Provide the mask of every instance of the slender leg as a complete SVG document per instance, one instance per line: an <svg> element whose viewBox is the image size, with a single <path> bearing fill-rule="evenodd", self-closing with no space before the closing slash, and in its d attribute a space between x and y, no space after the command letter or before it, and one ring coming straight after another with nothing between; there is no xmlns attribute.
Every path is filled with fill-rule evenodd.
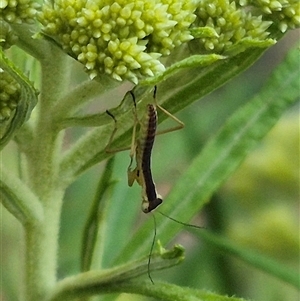
<svg viewBox="0 0 300 301"><path fill-rule="evenodd" d="M131 93L134 104L133 115L134 113L134 121L132 137L131 145L130 150L130 163L127 169L128 183L129 186L131 187L136 179L138 182L138 178L139 172L137 166L136 168L132 170L133 159L136 154L137 149L136 134L137 126L139 123L138 117L137 115L135 98L134 94L131 92L129 93Z"/></svg>
<svg viewBox="0 0 300 301"><path fill-rule="evenodd" d="M113 140L118 128L117 124L117 120L112 113L110 113L107 109L106 112L109 116L113 118L114 122L114 128L110 137L109 141L106 146L105 149L106 153L114 153L130 149L130 147L126 147L114 149L111 149L110 147L113 141Z"/></svg>
<svg viewBox="0 0 300 301"><path fill-rule="evenodd" d="M106 110L106 112L114 121L114 128L111 135L108 143L105 149L106 152L109 153L114 153L131 149L130 156L132 159L134 155L133 141L135 140L136 132L136 126L138 122L136 111L136 105L135 98L134 94L130 91L128 92L127 92L125 96L122 100L119 106L119 107L122 106L126 99L128 94L130 94L134 103L134 119L135 117L133 131L132 142L130 147L124 147L120 148L112 149L110 147L113 141L115 135L118 129L118 125L117 120L113 114L110 111Z"/></svg>
<svg viewBox="0 0 300 301"><path fill-rule="evenodd" d="M156 96L157 91L157 87L155 85L154 89L153 98L155 106L158 108L169 117L177 123L177 125L168 129L167 129L160 131L156 132L156 135L159 135L170 132L182 129L184 127L184 123L180 120L165 109L157 103Z"/></svg>

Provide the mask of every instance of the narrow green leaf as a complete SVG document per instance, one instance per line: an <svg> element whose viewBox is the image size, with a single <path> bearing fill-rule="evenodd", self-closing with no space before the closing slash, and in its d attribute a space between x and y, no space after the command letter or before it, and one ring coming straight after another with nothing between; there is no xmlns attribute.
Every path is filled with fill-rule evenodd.
<svg viewBox="0 0 300 301"><path fill-rule="evenodd" d="M152 77L149 78L140 82L141 85L154 85L166 79L175 74L181 70L187 68L198 67L202 67L213 64L215 62L226 58L225 56L214 54L211 54L207 55L194 55L184 59L176 63L175 63L168 68L162 73L156 76Z"/></svg>
<svg viewBox="0 0 300 301"><path fill-rule="evenodd" d="M159 84L158 89L158 97L159 103L166 109L173 114L182 109L218 88L238 74L250 67L262 55L266 49L264 48L252 48L246 50L246 51L230 58L219 60L210 65L203 67L196 67L187 69L183 69L175 75ZM161 122L167 118L163 115L162 115L159 122Z"/></svg>
<svg viewBox="0 0 300 301"><path fill-rule="evenodd" d="M96 242L98 246L97 255L97 261L99 262L102 257L103 239L106 216L106 207L105 197L108 189L115 183L112 179L112 173L114 161L114 157L107 161L102 177L100 178L96 194L88 217L85 226L83 233L83 239L81 257L81 271L87 271L91 269L92 259L95 252ZM101 233L99 236L99 231Z"/></svg>
<svg viewBox="0 0 300 301"><path fill-rule="evenodd" d="M287 109L299 99L299 69L297 64L299 53L297 48L290 52L285 60L275 71L269 81L262 90L260 94L256 95L250 102L240 109L231 117L220 131L207 144L178 182L160 209L169 216L181 221L188 222L203 206L209 199L209 198L220 186L238 167L247 155L269 131ZM126 248L121 252L117 262L121 262L127 260L145 252L151 244L153 228L150 220L138 232L128 244ZM158 224L157 231L159 239L166 244L177 233L182 226L165 219L157 223Z"/></svg>
<svg viewBox="0 0 300 301"><path fill-rule="evenodd" d="M265 48L265 49L275 44L277 42L273 39L257 40L249 38L245 38L243 39L242 39L237 43L228 48L224 54L229 56L233 56L245 51L246 49L251 48Z"/></svg>
<svg viewBox="0 0 300 301"><path fill-rule="evenodd" d="M94 270L82 273L74 276L68 277L59 282L46 300L53 301L73 299L80 296L85 297L97 294L103 294L109 292L119 292L118 287L120 283L127 282L149 272L149 265L148 256L145 256L139 259L114 268L100 271L98 270ZM170 250L160 250L152 255L150 267L151 271L165 269L178 264L184 259L184 251L183 247L176 245ZM147 285L153 286L149 279Z"/></svg>
<svg viewBox="0 0 300 301"><path fill-rule="evenodd" d="M204 290L198 290L186 287L179 286L172 284L160 282L155 282L155 286L144 282L131 281L133 282L124 282L117 285L116 289L121 292L144 295L155 298L158 300L169 301L247 301L242 298L224 296L211 292Z"/></svg>
<svg viewBox="0 0 300 301"><path fill-rule="evenodd" d="M251 265L252 266L260 269L267 273L276 277L300 289L300 275L295 271L293 271L276 260L248 248L242 247L227 239L213 233L209 231L195 231L194 229L190 229L191 232L198 237L203 239L210 244L230 255L235 256Z"/></svg>
<svg viewBox="0 0 300 301"><path fill-rule="evenodd" d="M25 76L11 61L7 59L0 48L0 68L9 74L16 82L20 84L21 88L20 100L16 108L13 116L8 123L1 123L1 129L0 150L11 140L15 133L23 124L29 117L31 113L37 102L37 92L30 81Z"/></svg>
<svg viewBox="0 0 300 301"><path fill-rule="evenodd" d="M155 282L154 285L148 281L127 281L111 283L106 283L91 285L84 289L78 290L80 289L71 290L71 280L76 280L75 277L68 279L70 283L66 281L61 281L60 292L57 288L57 293L48 301L63 301L72 300L76 297L97 295L107 293L127 293L147 296L157 299L155 300L172 301L246 301L246 299L234 297L224 296L211 292L203 290L198 290L186 287L183 287L172 284L160 282ZM68 284L70 286L68 291L64 291L61 289L64 284L66 289Z"/></svg>

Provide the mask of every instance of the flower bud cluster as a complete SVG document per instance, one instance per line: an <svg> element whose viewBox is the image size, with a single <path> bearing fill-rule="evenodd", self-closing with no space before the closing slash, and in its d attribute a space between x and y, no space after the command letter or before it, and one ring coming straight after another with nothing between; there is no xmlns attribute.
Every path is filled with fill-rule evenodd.
<svg viewBox="0 0 300 301"><path fill-rule="evenodd" d="M257 7L265 14L270 16L274 23L278 23L279 28L283 33L288 29L294 29L300 26L300 0L249 0L250 3L246 2L242 4L249 4L253 5Z"/></svg>
<svg viewBox="0 0 300 301"><path fill-rule="evenodd" d="M0 68L0 121L4 120L9 118L14 110L17 106L20 99L20 86L8 73L4 71Z"/></svg>
<svg viewBox="0 0 300 301"><path fill-rule="evenodd" d="M146 76L152 76L164 70L164 65L159 61L159 57L169 55L174 48L192 39L188 29L196 17L194 13L197 4L197 0L153 0L149 1L133 0L54 0L45 4L39 16L39 21L44 25L43 32L57 40L62 46L64 50L84 64L91 78L103 73L111 75L114 79L119 80L127 79L137 84L139 78Z"/></svg>
<svg viewBox="0 0 300 301"><path fill-rule="evenodd" d="M238 6L233 0L202 0L200 3L196 12L197 16L197 24L200 26L206 26L214 28L219 37L212 37L204 38L200 40L201 43L207 51L222 52L229 48L233 45L245 39L248 39L260 41L264 40L270 34L266 31L272 22L262 20L262 16L253 16L251 12Z"/></svg>
<svg viewBox="0 0 300 301"><path fill-rule="evenodd" d="M37 10L40 6L36 1L28 0L3 0L1 1L0 2L0 19L2 19L8 22L9 23L13 23L20 24L25 22L26 23L34 23Z"/></svg>

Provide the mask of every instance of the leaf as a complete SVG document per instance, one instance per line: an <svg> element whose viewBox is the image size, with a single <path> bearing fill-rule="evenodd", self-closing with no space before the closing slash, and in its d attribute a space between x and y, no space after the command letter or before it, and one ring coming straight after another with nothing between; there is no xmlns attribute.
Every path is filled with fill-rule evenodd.
<svg viewBox="0 0 300 301"><path fill-rule="evenodd" d="M273 39L257 40L249 38L242 38L238 43L234 44L226 49L225 55L232 56L245 51L246 49L251 48L267 48L274 45L277 42Z"/></svg>
<svg viewBox="0 0 300 301"><path fill-rule="evenodd" d="M107 191L115 182L111 180L112 174L112 170L114 162L114 156L106 163L103 174L99 181L98 188L88 217L84 228L83 235L83 239L81 257L81 271L87 271L91 269L91 268L95 269L96 268L92 263L93 256L96 251L96 244L98 245L97 256L97 260L101 259L101 252L103 247L103 243L104 239L102 239L106 218L106 203L104 198L106 195ZM98 234L102 231L101 235Z"/></svg>
<svg viewBox="0 0 300 301"><path fill-rule="evenodd" d="M83 297L111 293L122 293L122 292L153 297L159 300L170 301L242 301L245 299L233 297L223 296L203 290L198 290L166 283L159 282L155 282L154 285L149 281L138 281L133 279L147 272L148 268L147 258L141 258L141 259L112 269L101 271L90 271L66 278L58 283L51 294L46 300L50 301L69 300L74 300L74 298ZM155 270L169 267L180 262L183 257L183 250L181 246L176 246L171 250L163 250L158 253L153 254L151 266L151 270Z"/></svg>
<svg viewBox="0 0 300 301"><path fill-rule="evenodd" d="M140 82L140 85L154 85L166 79L180 71L182 69L196 67L204 67L208 65L210 65L219 60L225 59L227 57L220 55L214 54L211 54L207 55L193 55L189 57L175 63L168 68L162 73L156 76L152 77L151 77Z"/></svg>
<svg viewBox="0 0 300 301"><path fill-rule="evenodd" d="M98 270L94 270L82 273L74 276L68 277L58 282L56 286L50 294L51 294L46 300L56 301L57 300L66 300L73 299L80 296L91 296L97 294L103 294L109 292L119 292L118 288L120 284L125 282L128 283L133 279L149 272L149 265L148 256L139 259L114 268L100 271ZM168 268L178 264L184 259L184 251L183 247L176 245L170 250L161 249L157 252L153 253L150 266L151 270L159 270ZM153 286L153 285L149 280L147 284Z"/></svg>
<svg viewBox="0 0 300 301"><path fill-rule="evenodd" d="M233 114L233 115L215 136L207 144L178 182L173 188L161 209L166 214L178 220L186 222L190 220L194 214L198 212L209 199L209 198L238 167L242 162L248 153L254 148L273 126L287 109L299 99L299 69L297 64L299 53L297 49L293 49L288 55L284 62L277 67L267 84L265 85L260 94L256 95L250 102ZM121 262L137 256L147 251L151 243L153 228L148 221L136 234L121 253L116 262ZM165 244L173 238L182 226L168 221L165 218L158 223L157 231L159 239Z"/></svg>
<svg viewBox="0 0 300 301"><path fill-rule="evenodd" d="M12 139L16 132L30 116L31 113L37 102L37 97L38 93L35 89L31 83L19 69L9 60L5 56L2 50L0 48L0 68L9 74L16 82L20 84L21 88L20 100L15 110L14 116L7 122L0 124L1 129L0 150Z"/></svg>
<svg viewBox="0 0 300 301"><path fill-rule="evenodd" d="M172 284L160 282L156 282L155 285L149 284L142 282L133 281L128 283L126 282L118 284L116 288L119 292L131 293L140 294L152 297L158 300L169 301L247 301L242 298L224 296L204 290L198 290L186 287L183 287Z"/></svg>
<svg viewBox="0 0 300 301"><path fill-rule="evenodd" d="M190 230L193 234L204 240L220 250L228 254L236 257L244 261L252 266L260 269L267 273L276 277L290 284L299 289L300 289L299 277L299 273L297 273L286 266L275 260L254 250L238 245L228 239L222 237L209 231L197 231L193 230Z"/></svg>

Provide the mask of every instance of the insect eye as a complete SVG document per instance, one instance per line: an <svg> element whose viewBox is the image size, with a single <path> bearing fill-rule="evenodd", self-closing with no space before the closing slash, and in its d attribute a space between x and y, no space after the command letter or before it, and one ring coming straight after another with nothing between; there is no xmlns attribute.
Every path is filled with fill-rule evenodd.
<svg viewBox="0 0 300 301"><path fill-rule="evenodd" d="M142 206L142 211L145 213L149 213L150 211L149 212L150 204L148 201L144 201L143 200L142 204L141 208Z"/></svg>

